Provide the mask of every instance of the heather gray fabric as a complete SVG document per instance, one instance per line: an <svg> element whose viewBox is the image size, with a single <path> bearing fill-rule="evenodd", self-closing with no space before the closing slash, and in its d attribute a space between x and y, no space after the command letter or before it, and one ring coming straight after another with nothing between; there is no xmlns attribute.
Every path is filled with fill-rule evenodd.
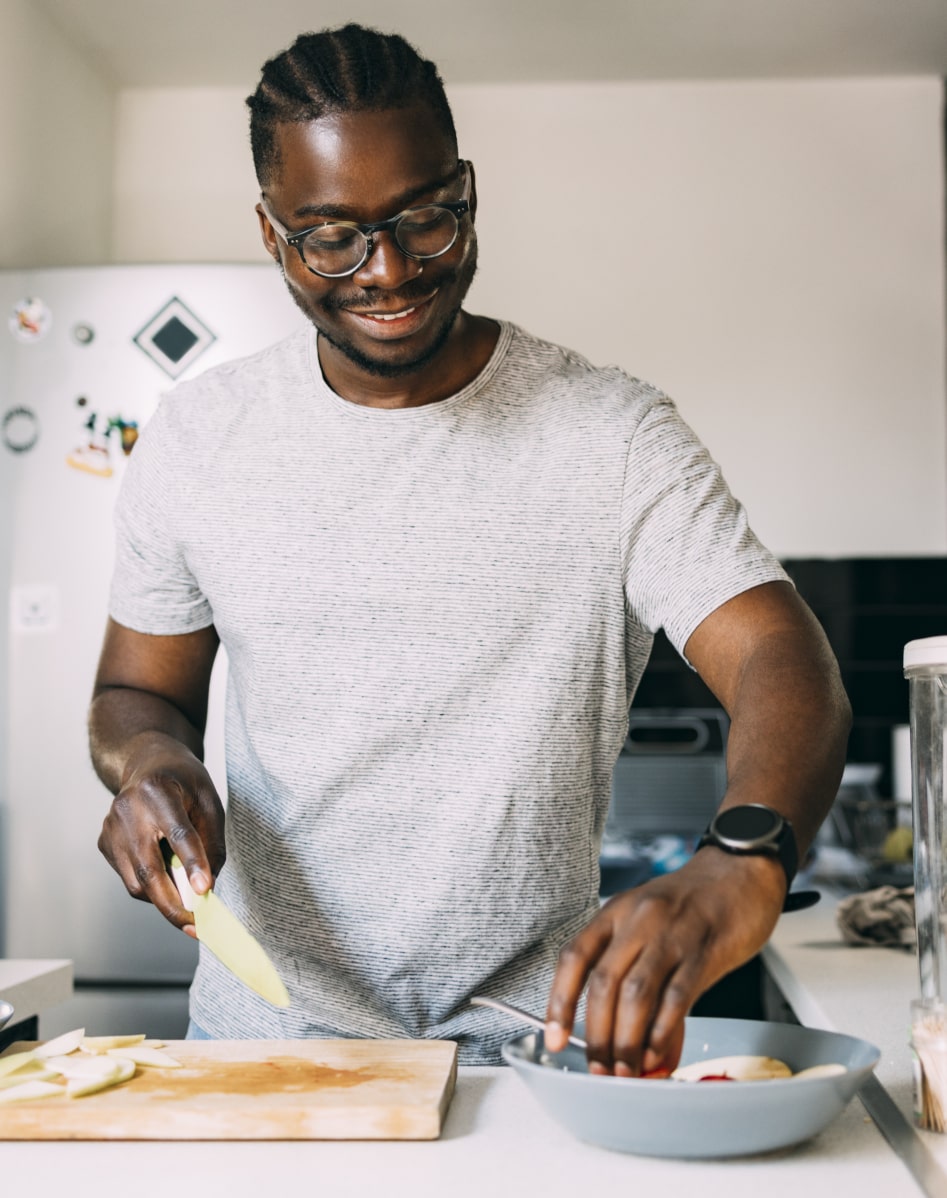
<svg viewBox="0 0 947 1198"><path fill-rule="evenodd" d="M465 1063L494 1063L511 1025L503 1016L465 1006L468 995L483 991L543 1012L559 945L597 910L598 854L614 761L624 739L629 704L660 625L680 649L704 617L737 592L786 575L754 536L711 459L664 394L614 368L594 369L580 356L505 324L490 363L467 389L441 402L410 410L371 410L340 399L322 381L312 330L176 387L147 425L130 460L117 512L117 558L110 612L119 623L149 634L178 634L215 623L230 662L227 705L228 857L217 891L265 944L292 994L293 1008L279 1013L242 987L203 950L192 994L192 1018L213 1037L421 1037L457 1039Z"/></svg>

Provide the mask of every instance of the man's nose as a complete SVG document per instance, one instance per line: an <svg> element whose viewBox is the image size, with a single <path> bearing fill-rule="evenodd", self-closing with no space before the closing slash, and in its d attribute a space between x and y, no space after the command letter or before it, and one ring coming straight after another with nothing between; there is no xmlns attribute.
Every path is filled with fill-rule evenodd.
<svg viewBox="0 0 947 1198"><path fill-rule="evenodd" d="M360 286L394 289L417 277L422 273L423 265L421 261L408 257L399 247L392 232L386 230L374 234L368 258L355 273L353 278Z"/></svg>

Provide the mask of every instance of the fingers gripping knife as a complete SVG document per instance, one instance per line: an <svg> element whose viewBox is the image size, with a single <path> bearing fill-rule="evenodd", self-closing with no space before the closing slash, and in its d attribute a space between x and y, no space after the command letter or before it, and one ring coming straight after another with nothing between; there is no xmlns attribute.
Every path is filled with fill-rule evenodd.
<svg viewBox="0 0 947 1198"><path fill-rule="evenodd" d="M194 915L197 938L237 977L272 1005L284 1008L290 1006L290 999L283 983L263 948L211 890L199 895L193 891L184 868L177 856L173 855L170 861L170 872L180 894L184 907Z"/></svg>

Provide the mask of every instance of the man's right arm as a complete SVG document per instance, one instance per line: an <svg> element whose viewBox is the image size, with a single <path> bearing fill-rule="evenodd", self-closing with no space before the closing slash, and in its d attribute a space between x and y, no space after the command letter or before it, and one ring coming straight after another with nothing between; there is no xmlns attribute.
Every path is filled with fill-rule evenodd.
<svg viewBox="0 0 947 1198"><path fill-rule="evenodd" d="M186 867L192 886L199 894L210 888L225 859L223 806L202 760L210 678L219 642L214 626L183 635L157 636L137 633L109 619L89 714L90 749L96 773L115 796L103 826L98 845L133 897L152 902L170 922L185 929L192 923L166 870L160 842L165 840Z"/></svg>

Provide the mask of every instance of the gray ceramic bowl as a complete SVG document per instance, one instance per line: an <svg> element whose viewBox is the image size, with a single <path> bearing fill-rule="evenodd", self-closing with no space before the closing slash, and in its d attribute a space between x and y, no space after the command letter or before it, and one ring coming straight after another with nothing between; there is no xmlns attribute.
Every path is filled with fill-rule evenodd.
<svg viewBox="0 0 947 1198"><path fill-rule="evenodd" d="M844 1075L780 1080L727 1082L686 1082L667 1079L630 1079L589 1075L583 1051L571 1046L559 1053L545 1053L542 1032L530 1032L505 1043L501 1052L549 1113L579 1139L606 1148L643 1155L682 1158L726 1157L761 1153L799 1143L823 1130L843 1109L871 1073L881 1053L868 1042L845 1035L779 1023L733 1019L688 1017L681 1064L735 1054L764 1055L782 1060L795 1072L816 1064L837 1063L847 1067Z"/></svg>

